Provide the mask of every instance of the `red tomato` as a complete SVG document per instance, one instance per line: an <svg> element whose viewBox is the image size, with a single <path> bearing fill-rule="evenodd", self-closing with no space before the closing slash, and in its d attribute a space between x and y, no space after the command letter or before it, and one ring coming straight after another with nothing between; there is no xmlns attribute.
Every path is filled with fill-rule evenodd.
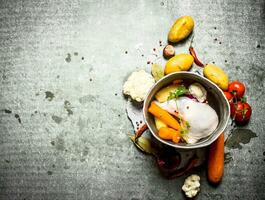
<svg viewBox="0 0 265 200"><path fill-rule="evenodd" d="M236 122L240 123L244 123L248 122L251 116L252 112L251 106L248 103L239 101L240 102L230 104L231 112L231 117L235 119Z"/></svg>
<svg viewBox="0 0 265 200"><path fill-rule="evenodd" d="M232 94L236 94L234 95L239 99L243 97L245 92L245 88L244 84L238 81L233 81L235 82L231 82L228 87L228 91Z"/></svg>
<svg viewBox="0 0 265 200"><path fill-rule="evenodd" d="M229 102L230 104L233 100L233 95L229 92L224 92L224 94Z"/></svg>

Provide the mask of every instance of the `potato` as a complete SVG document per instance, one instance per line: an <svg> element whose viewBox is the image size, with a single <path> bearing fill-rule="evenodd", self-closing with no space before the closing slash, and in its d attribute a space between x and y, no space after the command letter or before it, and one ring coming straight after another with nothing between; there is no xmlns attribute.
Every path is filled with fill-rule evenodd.
<svg viewBox="0 0 265 200"><path fill-rule="evenodd" d="M168 100L168 98L170 94L170 92L174 92L176 90L177 86L176 84L174 85L170 85L166 87L165 87L157 92L155 96L156 100L160 102L161 103L162 103Z"/></svg>
<svg viewBox="0 0 265 200"><path fill-rule="evenodd" d="M228 76L222 69L217 66L213 64L207 64L204 68L203 72L204 76L213 82L224 91L228 89L228 86L229 80Z"/></svg>
<svg viewBox="0 0 265 200"><path fill-rule="evenodd" d="M188 37L192 31L194 27L194 22L192 18L193 17L187 16L183 16L179 18L178 18L173 25L170 30L168 34L168 41L175 43L180 41Z"/></svg>
<svg viewBox="0 0 265 200"><path fill-rule="evenodd" d="M190 54L178 54L180 55L175 55L175 56L168 60L165 66L165 74L168 74L173 72L182 71L188 71L191 67L193 63L194 59Z"/></svg>
<svg viewBox="0 0 265 200"><path fill-rule="evenodd" d="M159 119L155 117L155 123L157 130L158 130L163 127L168 127L164 122Z"/></svg>

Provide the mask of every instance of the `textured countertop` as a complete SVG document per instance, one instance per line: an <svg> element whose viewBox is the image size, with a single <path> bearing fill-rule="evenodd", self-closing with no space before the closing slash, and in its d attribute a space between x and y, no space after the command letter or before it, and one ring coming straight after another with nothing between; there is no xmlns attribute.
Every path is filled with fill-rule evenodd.
<svg viewBox="0 0 265 200"><path fill-rule="evenodd" d="M125 113L126 101L122 94L122 85L125 79L132 71L142 68L149 71L151 66L148 61L163 64L164 60L160 58L162 46L166 43L168 30L175 19L182 15L190 15L195 19L196 27L194 31L195 38L194 45L200 58L206 62L214 62L225 70L229 75L231 80L240 80L247 85L247 97L253 109L252 118L245 131L234 131L233 139L225 149L231 159L225 166L225 171L222 183L216 188L207 183L205 166L195 170L201 177L201 191L197 199L264 199L265 169L264 99L265 75L264 71L265 27L265 4L263 0L229 1L178 1L153 1L149 0L133 1L123 1L41 0L37 1L21 0L16 1L0 0L0 163L0 199L6 200L71 199L153 199L185 199L180 189L186 176L173 180L167 180L161 176L152 157L144 155L135 148L128 137L128 132L132 133L133 129ZM188 40L176 46L176 53L186 53L189 45ZM231 131L230 125L226 133L226 138Z"/></svg>

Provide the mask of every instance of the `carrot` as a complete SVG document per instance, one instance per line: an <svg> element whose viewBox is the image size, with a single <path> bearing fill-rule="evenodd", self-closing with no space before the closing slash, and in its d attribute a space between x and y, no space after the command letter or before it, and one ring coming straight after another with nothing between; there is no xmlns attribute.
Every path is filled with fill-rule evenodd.
<svg viewBox="0 0 265 200"><path fill-rule="evenodd" d="M180 134L178 131L176 135L175 133L172 137L172 141L175 143L179 143L179 142L181 138ZM172 129L172 130L176 131L173 129Z"/></svg>
<svg viewBox="0 0 265 200"><path fill-rule="evenodd" d="M160 107L154 102L152 102L148 110L149 112L162 121L170 127L176 129L176 130L180 130L181 129L180 125L177 120L166 111Z"/></svg>
<svg viewBox="0 0 265 200"><path fill-rule="evenodd" d="M211 183L216 184L220 182L222 178L224 169L224 133L222 133L216 141L210 145L208 161L208 179Z"/></svg>
<svg viewBox="0 0 265 200"><path fill-rule="evenodd" d="M159 134L158 132L160 138L167 140L172 140L174 143L178 143L179 142L181 137L179 131L176 130L171 128L163 127L159 129Z"/></svg>
<svg viewBox="0 0 265 200"><path fill-rule="evenodd" d="M159 137L165 140L171 140L172 138L172 131L171 133L169 128L163 127L161 128L160 128L158 133ZM172 130L176 131L174 129L170 129Z"/></svg>

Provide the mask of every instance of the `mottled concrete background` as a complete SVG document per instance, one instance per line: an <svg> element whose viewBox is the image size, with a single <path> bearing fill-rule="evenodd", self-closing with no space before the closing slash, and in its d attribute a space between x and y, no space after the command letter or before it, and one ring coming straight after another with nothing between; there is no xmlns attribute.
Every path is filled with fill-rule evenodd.
<svg viewBox="0 0 265 200"><path fill-rule="evenodd" d="M265 199L264 185L265 179L264 87L265 19L265 0L225 1L206 1L179 0L159 1L143 0L139 1L71 0L41 0L37 1L21 0L14 1L0 0L0 7L0 199L20 200L57 199L135 199L184 199L181 189L185 176L175 180L166 180L160 174L152 157L141 154L129 140L127 134L133 130L125 112L126 102L122 95L122 85L126 76L137 68L143 68L149 71L148 61L154 62L153 48L161 55L160 39L165 44L168 30L176 18L182 15L192 15L196 22L194 45L200 58L206 62L213 62L225 69L233 80L239 79L247 85L247 96L253 108L253 115L250 124L246 127L252 138L246 137L246 132L234 135L233 144L226 148L226 152L230 152L230 162L226 165L222 184L216 188L209 185L206 180L205 167L195 170L201 177L201 192L197 199ZM189 40L176 46L177 53L187 52ZM163 64L164 60L158 58L157 62ZM225 136L230 133L230 126ZM247 144L239 145L240 141Z"/></svg>

